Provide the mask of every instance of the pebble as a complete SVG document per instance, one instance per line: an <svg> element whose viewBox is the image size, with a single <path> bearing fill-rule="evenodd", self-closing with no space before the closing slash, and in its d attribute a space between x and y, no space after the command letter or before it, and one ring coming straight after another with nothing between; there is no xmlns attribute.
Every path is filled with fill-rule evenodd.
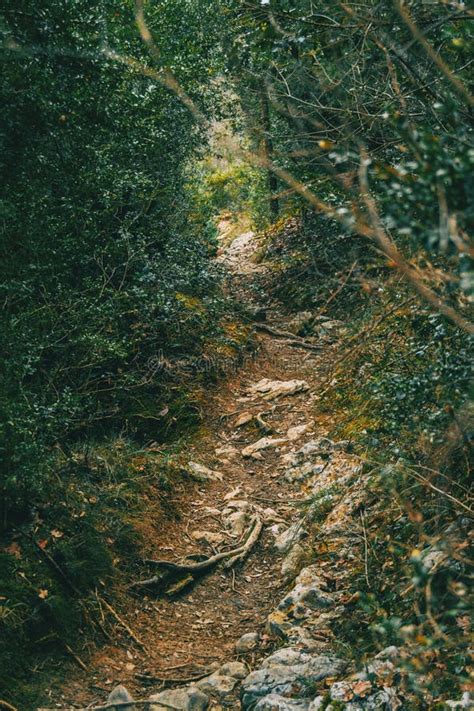
<svg viewBox="0 0 474 711"><path fill-rule="evenodd" d="M290 579L295 577L298 573L306 556L306 551L300 543L296 543L291 547L283 561L281 567L281 573L283 578Z"/></svg>
<svg viewBox="0 0 474 711"><path fill-rule="evenodd" d="M219 673L221 672L217 672L198 681L196 685L202 692L222 698L227 696L232 693L238 682L236 678Z"/></svg>
<svg viewBox="0 0 474 711"><path fill-rule="evenodd" d="M277 380L273 381L267 378L265 378L260 381L249 388L250 394L259 395L268 400L272 400L284 395L290 395L309 390L309 386L307 382L303 380L296 380L283 381Z"/></svg>
<svg viewBox="0 0 474 711"><path fill-rule="evenodd" d="M240 654L244 654L249 652L256 648L259 641L259 634L254 632L244 634L236 643L235 646L236 652Z"/></svg>
<svg viewBox="0 0 474 711"><path fill-rule="evenodd" d="M243 663L238 661L231 661L233 662L228 662L221 666L219 670L221 674L227 675L237 679L244 679L248 674L248 670L247 666Z"/></svg>
<svg viewBox="0 0 474 711"><path fill-rule="evenodd" d="M187 466L187 470L192 478L200 482L222 480L223 476L220 472L215 471L205 466L195 462L190 461Z"/></svg>
<svg viewBox="0 0 474 711"><path fill-rule="evenodd" d="M281 553L286 553L289 551L293 544L297 542L307 534L303 527L301 521L297 521L288 528L277 534L274 545L277 550Z"/></svg>
<svg viewBox="0 0 474 711"><path fill-rule="evenodd" d="M187 687L179 689L171 689L163 691L150 697L151 702L150 711L162 711L167 707L159 704L161 702L181 711L204 711L208 708L209 702L209 698L196 686L191 685Z"/></svg>

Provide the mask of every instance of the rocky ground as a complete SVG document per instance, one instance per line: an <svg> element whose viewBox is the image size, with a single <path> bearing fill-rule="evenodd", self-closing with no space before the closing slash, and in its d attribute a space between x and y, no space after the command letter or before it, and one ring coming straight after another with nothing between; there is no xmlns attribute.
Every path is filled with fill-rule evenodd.
<svg viewBox="0 0 474 711"><path fill-rule="evenodd" d="M173 493L173 506L180 516L156 522L150 529L150 558L193 566L205 557L229 553L203 573L175 569L167 594L155 595L149 586L139 587L124 611L125 623L136 638L115 642L94 653L86 669L72 669L60 692L51 690L49 708L98 706L119 683L109 700L110 708L144 708L125 704L128 693L154 711L177 709L184 711L246 709L256 711L406 709L398 684L401 650L390 646L360 667L356 652L339 643L334 625L350 613L356 601L349 591L349 580L355 575L367 576L367 546L364 523L365 506L378 507L369 497L364 468L347 442L333 442L327 436L331 422L326 416L315 416L318 393L345 324L323 320L312 326L316 337L307 342L298 335L312 314L302 314L289 322L259 296L265 269L251 261L259 243L252 233L246 233L223 249L219 259L231 270L230 287L269 328L259 331L259 353L210 394L205 430L187 452L187 468L191 481ZM466 698L451 708L469 708Z"/></svg>

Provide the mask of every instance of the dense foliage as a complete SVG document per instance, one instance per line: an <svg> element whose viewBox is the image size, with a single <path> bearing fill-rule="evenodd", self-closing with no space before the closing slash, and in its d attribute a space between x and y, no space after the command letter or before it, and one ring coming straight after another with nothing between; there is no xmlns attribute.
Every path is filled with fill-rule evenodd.
<svg viewBox="0 0 474 711"><path fill-rule="evenodd" d="M253 130L257 162L276 177L281 223L268 233L267 255L275 266L273 292L289 310L307 310L344 321L348 326L339 351L321 384L320 414L328 413L334 423L334 435L350 440L369 472L366 521L368 586L362 563L350 591L360 602L334 630L336 639L358 656L391 644L406 647L409 660L406 666L406 708L444 708L442 699L459 696L470 689L467 655L468 561L462 552L467 543L470 503L472 409L468 399L472 353L472 231L474 214L471 70L473 15L463 3L381 2L333 3L266 0L235 4L230 64L239 71L236 85ZM447 556L451 564L430 570L423 564L427 555ZM314 501L320 516L328 512L320 502ZM269 116L261 109L267 101Z"/></svg>
<svg viewBox="0 0 474 711"><path fill-rule="evenodd" d="M3 9L1 170L1 323L3 355L1 365L1 438L3 514L41 489L55 443L63 447L78 435L111 427L157 436L160 425L155 416L172 397L158 374L160 358L183 352L199 355L215 324L218 310L215 277L209 270L208 257L214 248L213 231L206 224L207 217L190 219L191 198L186 188L186 164L205 138L188 111L171 92L133 66L110 58L110 52L141 61L144 67L152 63L136 29L133 4L76 2L12 3ZM213 106L209 89L203 90L213 72L216 47L214 20L208 3L190 1L178 10L173 2L162 3L148 20L160 39L160 68L170 66L188 92L197 93L203 108Z"/></svg>
<svg viewBox="0 0 474 711"><path fill-rule="evenodd" d="M232 38L231 67L239 67L239 88L254 117L258 117L263 92L271 108L269 125L257 120L261 135L270 132L273 166L286 168L308 188L312 189L346 228L360 228L367 206L361 198L360 165L367 169L369 182L376 197L385 230L406 249L426 247L430 254L450 255L455 261L465 295L470 291L468 248L465 237L473 221L472 190L472 97L469 93L469 54L472 49L471 16L461 3L412 3L408 5L374 2L336 4L329 14L325 3L277 1L239 4L235 11L235 33ZM441 69L433 60L423 43L429 41L443 50ZM453 281L449 288L461 299L458 280Z"/></svg>
<svg viewBox="0 0 474 711"><path fill-rule="evenodd" d="M328 11L327 3L274 1L237 3L228 12L234 22L228 57L252 132L257 161L277 178L281 215L300 213L299 226L280 258L287 273L286 281L277 277L277 290L286 303L296 308L323 307L329 285L338 286L347 276L350 286L343 291L342 313L349 308L370 312L379 308L398 310L399 319L384 353L367 361L367 354L352 358L352 367L358 367L365 386L359 395L371 413L373 427L391 435L394 449L402 429L411 442L418 429L430 443L441 441L455 411L463 407L469 375L473 263L469 238L474 222L472 118L473 97L470 91L469 56L473 46L472 13L461 3L381 3L374 0L337 4Z"/></svg>

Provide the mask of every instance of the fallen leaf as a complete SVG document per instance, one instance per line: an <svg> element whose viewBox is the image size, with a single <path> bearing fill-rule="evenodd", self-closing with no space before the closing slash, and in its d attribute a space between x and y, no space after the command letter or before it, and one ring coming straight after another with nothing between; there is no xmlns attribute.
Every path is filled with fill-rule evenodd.
<svg viewBox="0 0 474 711"><path fill-rule="evenodd" d="M461 616L456 618L456 622L459 628L461 628L465 633L469 632L470 628L470 620L469 616L465 615L467 616Z"/></svg>
<svg viewBox="0 0 474 711"><path fill-rule="evenodd" d="M3 549L4 552L8 554L13 555L17 560L21 559L21 549L18 543L14 542L8 546L4 548Z"/></svg>
<svg viewBox="0 0 474 711"><path fill-rule="evenodd" d="M48 597L49 593L50 592L46 589L40 589L38 593L38 597L44 600L45 599Z"/></svg>
<svg viewBox="0 0 474 711"><path fill-rule="evenodd" d="M372 685L370 681L361 680L356 682L351 685L353 692L358 696L362 698L366 697L367 695L371 693L372 689Z"/></svg>

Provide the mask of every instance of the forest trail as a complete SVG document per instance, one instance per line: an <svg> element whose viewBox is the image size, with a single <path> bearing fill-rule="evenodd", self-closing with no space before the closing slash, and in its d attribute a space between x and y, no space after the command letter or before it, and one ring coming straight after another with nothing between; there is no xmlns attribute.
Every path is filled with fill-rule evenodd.
<svg viewBox="0 0 474 711"><path fill-rule="evenodd" d="M181 481L169 494L168 509L159 520L149 522L149 557L177 562L195 554L209 555L236 547L244 538L253 515L258 515L264 525L262 534L243 564L227 569L219 564L175 596L141 589L131 596L124 585L123 603L118 612L140 642L140 648L118 623L112 641L93 653L83 670L71 660L62 688L52 688L46 705L59 707L101 704L116 684L124 684L136 699L145 699L164 689L176 688L208 674L227 661L243 660L250 671L258 658L274 649L274 643L266 633L267 619L304 563L295 559L286 562L286 576L281 571L283 554L276 549L275 538L301 518L310 490L285 479L285 456L312 440L326 435L329 422L324 417L314 420L314 403L318 396L318 385L331 359L332 344L323 347L320 353L295 347L291 342L259 331L257 352L228 377L221 380L209 397L204 424L185 456L188 460L219 474L213 480L198 482ZM221 248L219 260L229 268L228 288L254 310L265 308L267 326L285 331L285 318L270 304L261 302L266 267L253 261L260 246L257 236L248 232ZM275 381L305 381L301 391L268 399L253 387L264 379ZM237 653L235 643L246 633L260 634L259 652ZM345 452L335 452L331 465L331 477L343 476L351 465ZM241 452L267 436L269 446L252 456L243 456ZM241 708L238 700L230 698L223 706L227 708ZM201 477L199 466L194 473Z"/></svg>

